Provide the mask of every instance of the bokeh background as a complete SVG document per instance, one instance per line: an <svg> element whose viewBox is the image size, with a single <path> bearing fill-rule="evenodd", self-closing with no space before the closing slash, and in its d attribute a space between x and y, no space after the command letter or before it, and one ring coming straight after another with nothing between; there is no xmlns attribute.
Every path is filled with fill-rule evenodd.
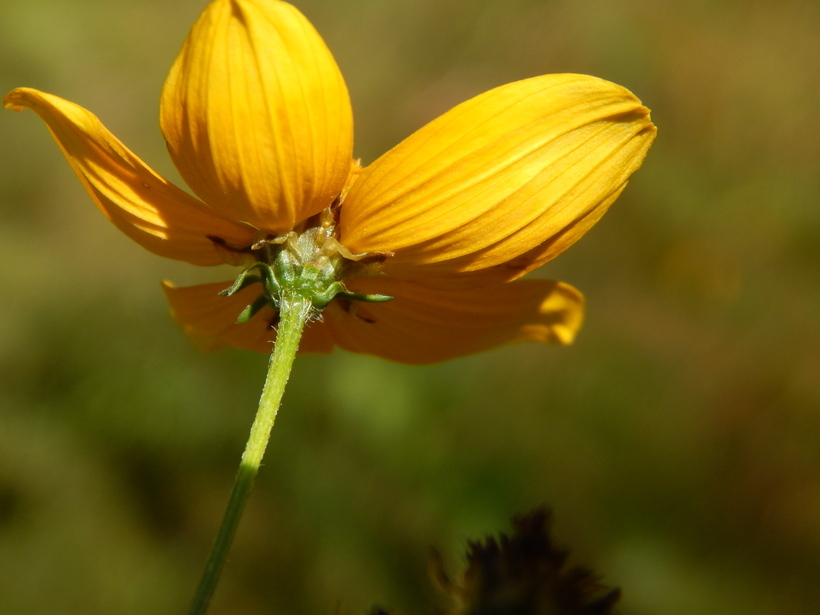
<svg viewBox="0 0 820 615"><path fill-rule="evenodd" d="M629 86L652 110L660 135L645 164L611 212L584 239L537 274L574 283L589 299L586 326L572 348L519 345L429 367L410 367L341 352L299 358L273 438L213 610L216 615L364 613L374 602L406 614L428 613L446 604L426 576L428 544L439 546L453 574L461 568L466 541L506 529L509 516L545 502L554 509L556 536L573 550L573 561L592 566L625 592L620 612L630 615L820 613L820 112L820 6L813 0L395 0L301 0L297 4L323 33L349 82L357 123L357 154L367 162L452 105L501 83L549 72L586 72ZM0 614L5 615L127 615L184 612L218 523L263 381L266 358L238 352L199 354L168 317L158 280L195 283L227 276L151 256L119 234L94 208L37 117L8 111L0 113ZM157 126L159 92L165 75L204 0L32 0L0 3L0 91L26 84L83 104L156 170L176 180Z"/></svg>

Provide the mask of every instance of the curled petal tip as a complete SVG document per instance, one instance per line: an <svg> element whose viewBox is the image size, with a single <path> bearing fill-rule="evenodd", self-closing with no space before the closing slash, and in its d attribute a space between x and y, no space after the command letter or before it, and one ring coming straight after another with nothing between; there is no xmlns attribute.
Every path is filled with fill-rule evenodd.
<svg viewBox="0 0 820 615"><path fill-rule="evenodd" d="M35 89L26 87L20 87L12 90L3 97L3 107L16 111L20 111L24 109L36 109L39 99L42 97L43 93Z"/></svg>
<svg viewBox="0 0 820 615"><path fill-rule="evenodd" d="M20 111L23 107L18 100L19 95L23 88L17 88L7 93L3 98L3 104L4 108L11 109L16 111Z"/></svg>
<svg viewBox="0 0 820 615"><path fill-rule="evenodd" d="M117 227L142 246L158 255L202 265L215 265L224 262L208 236L217 235L230 244L247 245L253 234L252 229L224 217L159 176L105 128L97 117L82 107L53 95L28 88L17 88L4 97L4 106L14 109L30 108L43 120L91 197L101 210Z"/></svg>

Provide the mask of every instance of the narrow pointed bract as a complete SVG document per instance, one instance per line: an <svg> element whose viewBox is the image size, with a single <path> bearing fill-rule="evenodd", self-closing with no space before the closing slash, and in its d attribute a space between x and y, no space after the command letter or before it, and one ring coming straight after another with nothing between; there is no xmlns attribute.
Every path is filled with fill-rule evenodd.
<svg viewBox="0 0 820 615"><path fill-rule="evenodd" d="M571 343L582 322L584 297L569 285L545 280L515 280L568 248L600 218L639 167L656 134L647 109L626 89L598 78L571 74L545 75L501 86L454 107L363 169L353 159L353 123L347 87L329 50L305 17L290 4L276 0L214 0L194 25L165 83L161 103L161 127L173 161L198 199L162 179L112 136L90 112L55 96L22 87L4 97L6 107L32 109L43 119L96 204L124 232L151 252L200 265L247 264L251 267L271 266L277 253L343 289L306 328L301 351L328 352L335 346L410 363L432 363L512 342ZM174 316L199 345L209 350L224 345L269 352L277 321L277 302L254 283L228 297L217 294L232 285L228 282L184 288L164 285ZM252 316L243 325L235 322L241 313Z"/></svg>

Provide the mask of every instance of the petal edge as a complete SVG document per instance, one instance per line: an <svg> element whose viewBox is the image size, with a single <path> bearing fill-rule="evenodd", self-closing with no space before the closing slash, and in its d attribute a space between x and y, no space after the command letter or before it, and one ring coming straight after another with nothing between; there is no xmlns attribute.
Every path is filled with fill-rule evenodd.
<svg viewBox="0 0 820 615"><path fill-rule="evenodd" d="M218 236L231 245L247 245L253 241L254 233L251 228L224 218L153 171L107 130L96 116L80 106L53 95L28 88L17 88L4 97L4 106L18 111L27 108L35 112L43 120L68 161L98 207L120 230L146 249L158 255L199 265L215 265L225 262L207 236Z"/></svg>
<svg viewBox="0 0 820 615"><path fill-rule="evenodd" d="M582 323L584 302L581 293L567 284L549 280L521 280L480 289L453 289L433 288L384 277L353 279L348 285L355 292L391 294L395 300L377 304L355 304L345 311L340 304L332 304L326 311L325 319L337 344L348 351L370 354L405 363L422 364L438 362L486 350L502 344L530 341L559 344L571 344Z"/></svg>
<svg viewBox="0 0 820 615"><path fill-rule="evenodd" d="M228 216L247 222L267 233L278 234L292 230L296 224L328 207L341 192L352 162L353 122L348 91L334 58L315 29L295 7L277 0L216 0L210 3L193 27L166 80L161 99L161 124L171 156L186 182L199 197Z"/></svg>
<svg viewBox="0 0 820 615"><path fill-rule="evenodd" d="M538 77L501 86L460 104L412 135L362 171L343 203L340 226L342 243L354 252L392 252L395 256L385 263L385 272L409 280L432 276L446 278L508 263L554 237L565 234L564 248L583 233L567 233L567 229L587 230L580 220L600 217L601 203L610 203L642 161L655 135L648 111L627 89L591 76L565 74Z"/></svg>

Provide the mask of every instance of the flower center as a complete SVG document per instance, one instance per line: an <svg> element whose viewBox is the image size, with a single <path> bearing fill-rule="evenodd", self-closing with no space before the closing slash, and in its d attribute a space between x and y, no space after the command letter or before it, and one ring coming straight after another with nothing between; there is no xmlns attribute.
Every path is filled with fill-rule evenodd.
<svg viewBox="0 0 820 615"><path fill-rule="evenodd" d="M373 275L373 267L386 258L387 254L353 254L336 240L334 211L331 207L300 225L301 230L295 230L279 236L264 239L251 246L251 254L256 260L238 275L233 285L219 294L230 296L254 284L261 284L261 294L238 316L237 323L245 323L265 306L270 304L278 313L284 303L298 298L307 300L312 307L314 318L335 298L369 302L382 302L392 300L391 296L376 294L365 295L349 292L344 285L344 280L357 275Z"/></svg>

